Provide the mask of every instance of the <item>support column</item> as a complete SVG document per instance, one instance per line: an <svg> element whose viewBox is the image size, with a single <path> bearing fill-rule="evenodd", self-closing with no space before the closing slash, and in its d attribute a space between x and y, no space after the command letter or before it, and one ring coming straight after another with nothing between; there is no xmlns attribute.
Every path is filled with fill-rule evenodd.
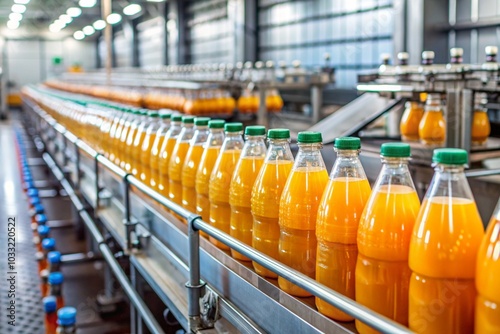
<svg viewBox="0 0 500 334"><path fill-rule="evenodd" d="M172 43L177 45L169 45L173 47L177 46L177 53L176 55L177 59L176 64L185 64L190 62L188 55L188 46L186 42L186 2L181 0L173 0L169 1L168 10L167 21L167 28L169 36L168 40ZM172 36L173 33L176 36Z"/></svg>
<svg viewBox="0 0 500 334"><path fill-rule="evenodd" d="M112 49L113 45L113 30L111 25L107 24L104 30L104 35L106 46L106 55L105 64L107 79L108 84L110 84L111 78L111 72L113 64L113 54ZM104 20L111 14L112 8L112 0L101 0L102 16Z"/></svg>

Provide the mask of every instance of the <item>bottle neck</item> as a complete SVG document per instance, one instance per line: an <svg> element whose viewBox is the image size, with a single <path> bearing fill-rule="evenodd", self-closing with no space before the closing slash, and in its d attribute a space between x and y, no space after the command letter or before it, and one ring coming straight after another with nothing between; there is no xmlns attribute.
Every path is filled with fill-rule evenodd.
<svg viewBox="0 0 500 334"><path fill-rule="evenodd" d="M253 157L260 157L264 158L266 154L265 136L261 135L253 136L252 134L251 136L247 135L242 154L242 157L252 156Z"/></svg>
<svg viewBox="0 0 500 334"><path fill-rule="evenodd" d="M304 167L309 168L317 168L324 169L325 167L323 159L321 153L320 149L322 148L322 143L298 143L299 149L295 162L294 168L300 168Z"/></svg>
<svg viewBox="0 0 500 334"><path fill-rule="evenodd" d="M376 182L375 188L385 185L397 185L406 186L415 189L410 173L408 165L409 161L409 158L396 158L382 157L382 163L383 165L379 177Z"/></svg>
<svg viewBox="0 0 500 334"><path fill-rule="evenodd" d="M269 147L265 162L280 160L289 161L294 161L293 156L291 152L290 145L290 139L269 139Z"/></svg>
<svg viewBox="0 0 500 334"><path fill-rule="evenodd" d="M322 148L323 147L322 143L298 143L299 151L306 152L319 152Z"/></svg>
<svg viewBox="0 0 500 334"><path fill-rule="evenodd" d="M337 156L331 173L330 178L349 178L366 179L366 175L359 159L359 150L343 150L335 149Z"/></svg>
<svg viewBox="0 0 500 334"><path fill-rule="evenodd" d="M211 128L208 136L207 143L205 147L220 147L224 141L224 131L223 129L219 129Z"/></svg>
<svg viewBox="0 0 500 334"><path fill-rule="evenodd" d="M434 168L436 172L443 173L464 173L465 166L463 165L456 165L440 164L436 164L435 168Z"/></svg>

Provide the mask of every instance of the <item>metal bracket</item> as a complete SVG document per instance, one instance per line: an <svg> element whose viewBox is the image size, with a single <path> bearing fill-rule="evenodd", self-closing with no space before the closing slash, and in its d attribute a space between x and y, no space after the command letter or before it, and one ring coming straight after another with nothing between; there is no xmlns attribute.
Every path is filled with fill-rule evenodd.
<svg viewBox="0 0 500 334"><path fill-rule="evenodd" d="M201 317L203 328L213 328L216 321L220 318L219 307L219 298L217 294L212 291L208 290L204 296L201 301Z"/></svg>

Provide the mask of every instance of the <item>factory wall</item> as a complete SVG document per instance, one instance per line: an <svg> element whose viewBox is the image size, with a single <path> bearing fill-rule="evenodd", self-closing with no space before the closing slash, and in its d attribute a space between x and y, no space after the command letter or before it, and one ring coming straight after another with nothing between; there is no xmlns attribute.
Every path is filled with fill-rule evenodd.
<svg viewBox="0 0 500 334"><path fill-rule="evenodd" d="M63 71L73 64L77 63L81 64L84 69L92 69L96 67L95 58L96 60L94 43L77 41L72 38L56 41L46 40L7 40L4 48L6 75L10 88L8 93L15 93L24 85L41 82ZM53 57L62 57L63 62L59 67L52 64Z"/></svg>

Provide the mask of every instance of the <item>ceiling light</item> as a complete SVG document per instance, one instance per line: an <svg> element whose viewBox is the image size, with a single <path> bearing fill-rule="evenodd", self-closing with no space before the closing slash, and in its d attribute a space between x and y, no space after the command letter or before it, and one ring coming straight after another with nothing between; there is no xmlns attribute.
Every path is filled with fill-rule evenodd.
<svg viewBox="0 0 500 334"><path fill-rule="evenodd" d="M107 19L106 19L108 23L112 25L118 23L122 20L122 16L120 14L116 13L110 13L112 14L108 15Z"/></svg>
<svg viewBox="0 0 500 334"><path fill-rule="evenodd" d="M21 13L21 14L25 12L26 10L26 6L21 4L13 4L11 8L12 12L17 13Z"/></svg>
<svg viewBox="0 0 500 334"><path fill-rule="evenodd" d="M76 31L73 35L74 39L79 40L81 40L85 38L85 34L80 30L78 31Z"/></svg>
<svg viewBox="0 0 500 334"><path fill-rule="evenodd" d="M67 9L66 14L72 17L76 17L80 16L82 12L81 8L77 7L71 7Z"/></svg>
<svg viewBox="0 0 500 334"><path fill-rule="evenodd" d="M55 20L53 24L54 25L58 27L59 27L60 30L64 28L65 26L66 28L66 24L58 19L59 20Z"/></svg>
<svg viewBox="0 0 500 334"><path fill-rule="evenodd" d="M49 31L55 33L59 32L61 29L62 28L58 25L54 23L50 25L49 26Z"/></svg>
<svg viewBox="0 0 500 334"><path fill-rule="evenodd" d="M98 20L93 23L93 27L97 30L101 30L105 28L106 26L106 21L102 20Z"/></svg>
<svg viewBox="0 0 500 334"><path fill-rule="evenodd" d="M93 34L95 31L95 30L92 26L88 25L89 26L85 26L82 30L84 34L88 36Z"/></svg>
<svg viewBox="0 0 500 334"><path fill-rule="evenodd" d="M79 2L79 6L81 7L88 8L92 7L96 5L96 0L80 0Z"/></svg>
<svg viewBox="0 0 500 334"><path fill-rule="evenodd" d="M9 20L14 21L21 21L23 17L23 15L19 13L10 13L9 16Z"/></svg>
<svg viewBox="0 0 500 334"><path fill-rule="evenodd" d="M73 19L72 17L66 14L63 14L59 16L59 20L64 23L67 24L71 23Z"/></svg>
<svg viewBox="0 0 500 334"><path fill-rule="evenodd" d="M12 30L14 30L18 28L20 24L19 21L8 21L7 23L7 27Z"/></svg>
<svg viewBox="0 0 500 334"><path fill-rule="evenodd" d="M142 9L141 5L137 4L130 4L123 9L123 14L130 16L139 13Z"/></svg>
<svg viewBox="0 0 500 334"><path fill-rule="evenodd" d="M31 1L29 0L14 0L14 3L18 4L22 4L25 5L29 3Z"/></svg>
<svg viewBox="0 0 500 334"><path fill-rule="evenodd" d="M165 0L146 0L149 2L162 2Z"/></svg>

